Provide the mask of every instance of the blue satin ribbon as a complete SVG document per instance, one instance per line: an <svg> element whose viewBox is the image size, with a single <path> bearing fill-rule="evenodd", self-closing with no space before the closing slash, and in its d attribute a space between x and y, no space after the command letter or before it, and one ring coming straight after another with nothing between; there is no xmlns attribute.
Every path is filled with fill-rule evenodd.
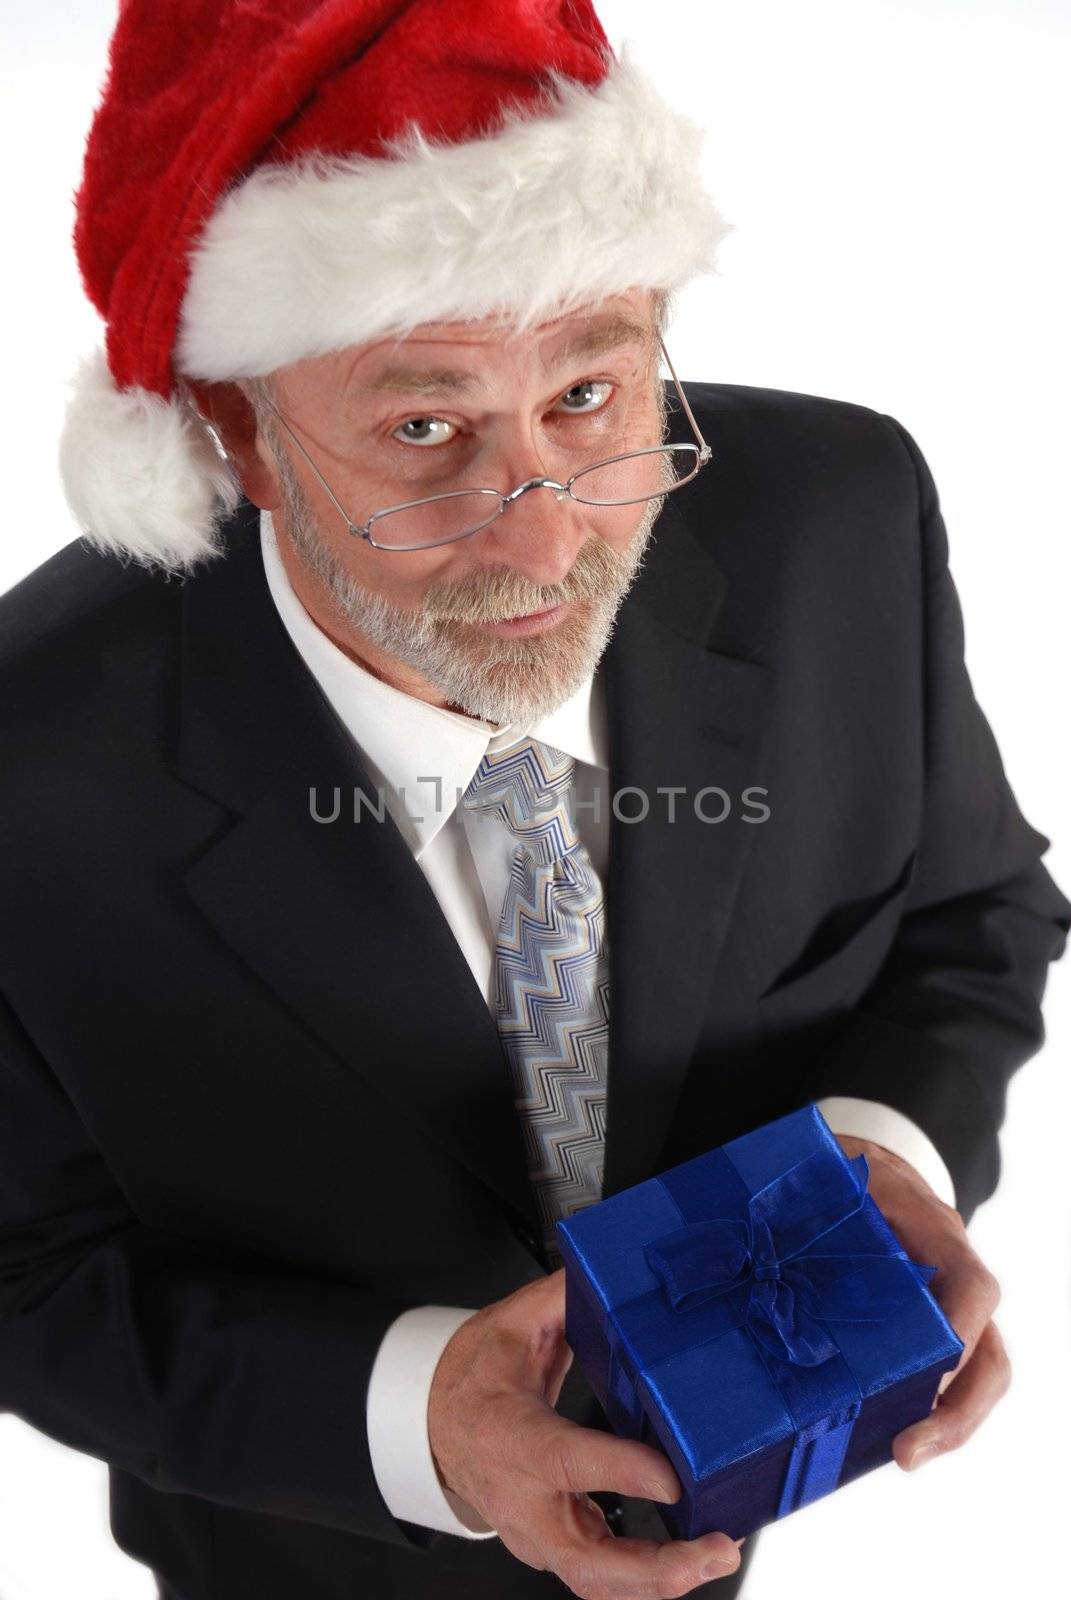
<svg viewBox="0 0 1071 1600"><path fill-rule="evenodd" d="M658 1237L645 1246L645 1256L675 1312L746 1287L747 1301L743 1324L771 1355L800 1366L816 1366L837 1354L839 1348L822 1321L882 1321L905 1303L912 1290L894 1260L906 1261L920 1281L928 1283L937 1267L911 1262L904 1251L897 1257L872 1253L819 1254L812 1246L865 1204L870 1170L864 1154L834 1170L822 1153L801 1162L748 1199L745 1217L700 1220Z"/></svg>
<svg viewBox="0 0 1071 1600"><path fill-rule="evenodd" d="M645 1257L659 1287L614 1307L610 1322L618 1337L611 1340L610 1419L619 1432L636 1432L642 1418L638 1390L643 1377L668 1356L704 1345L735 1328L745 1328L795 1424L795 1435L777 1512L778 1518L836 1488L851 1432L862 1405L862 1392L828 1323L884 1321L931 1279L937 1267L912 1261L901 1248L875 1253L836 1247L835 1231L866 1204L869 1169L863 1154L848 1162L821 1151L797 1163L751 1196L742 1188L739 1215L711 1218L702 1214L703 1192L672 1170L655 1179L673 1199L685 1225L657 1236L645 1246Z"/></svg>

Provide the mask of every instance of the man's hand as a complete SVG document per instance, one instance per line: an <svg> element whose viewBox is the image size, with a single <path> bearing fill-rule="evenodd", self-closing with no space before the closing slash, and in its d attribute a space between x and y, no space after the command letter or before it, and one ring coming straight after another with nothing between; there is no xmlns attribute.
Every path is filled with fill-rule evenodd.
<svg viewBox="0 0 1071 1600"><path fill-rule="evenodd" d="M938 1267L928 1286L965 1347L957 1367L945 1376L930 1416L898 1434L893 1441L894 1459L903 1470L911 1470L935 1455L958 1448L969 1438L1010 1386L1012 1369L1004 1344L992 1318L1001 1296L1000 1285L969 1244L961 1215L942 1201L912 1165L880 1144L851 1135L835 1136L850 1159L864 1153L870 1170L868 1191L912 1260Z"/></svg>
<svg viewBox="0 0 1071 1600"><path fill-rule="evenodd" d="M565 1340L565 1274L564 1267L479 1310L458 1329L444 1349L434 1375L428 1406L428 1430L433 1456L443 1485L476 1510L520 1560L537 1570L552 1570L581 1600L663 1600L686 1595L700 1583L735 1572L740 1563L739 1541L717 1531L687 1542L614 1536L589 1490L606 1491L673 1504L683 1490L669 1459L649 1445L577 1424L554 1410L574 1355Z"/></svg>

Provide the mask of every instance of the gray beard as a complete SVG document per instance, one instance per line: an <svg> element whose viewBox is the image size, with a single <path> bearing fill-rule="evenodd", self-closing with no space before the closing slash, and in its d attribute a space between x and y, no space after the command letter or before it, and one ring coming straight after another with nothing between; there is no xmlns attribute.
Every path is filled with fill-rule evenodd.
<svg viewBox="0 0 1071 1600"><path fill-rule="evenodd" d="M597 536L587 540L563 582L552 587L534 585L509 568L490 571L461 585L445 581L429 584L420 610L399 607L357 581L333 553L286 456L275 449L283 488L287 537L301 562L325 588L339 617L383 651L415 671L444 697L451 708L496 725L531 725L574 696L597 667L610 641L620 606L640 570L666 495L644 503L642 521L625 552L617 552ZM549 608L566 600L574 604L563 620L545 633L507 639L487 632L476 624Z"/></svg>

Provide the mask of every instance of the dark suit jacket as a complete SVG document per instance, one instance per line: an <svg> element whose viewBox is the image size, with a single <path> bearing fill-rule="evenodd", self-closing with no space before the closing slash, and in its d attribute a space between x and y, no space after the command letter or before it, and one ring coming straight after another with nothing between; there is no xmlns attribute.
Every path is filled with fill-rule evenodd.
<svg viewBox="0 0 1071 1600"><path fill-rule="evenodd" d="M428 884L393 823L313 822L309 788L372 786L344 731L292 647L265 586L255 508L244 502L228 527L228 554L180 582L70 543L0 600L3 898L0 950L0 1407L110 1466L114 1537L189 1600L313 1600L551 1592L496 1540L470 1542L394 1519L376 1488L364 1424L364 1388L380 1338L403 1308L428 1302L482 1307L543 1272L517 1119L495 1025ZM1007 1080L1040 1047L1047 966L1064 950L1071 908L1040 860L1050 842L1021 815L964 667L962 624L935 487L915 442L895 420L859 405L745 386L693 383L687 391L715 457L694 483L670 497L604 659L613 791L637 786L652 802L645 821L612 820L607 891L611 1024L605 1191L609 1195L829 1092L874 1098L914 1118L944 1156L964 1219L995 1190ZM692 799L710 785L731 798L724 822L701 821ZM672 825L658 787L685 786ZM768 821L739 797L763 787Z"/></svg>

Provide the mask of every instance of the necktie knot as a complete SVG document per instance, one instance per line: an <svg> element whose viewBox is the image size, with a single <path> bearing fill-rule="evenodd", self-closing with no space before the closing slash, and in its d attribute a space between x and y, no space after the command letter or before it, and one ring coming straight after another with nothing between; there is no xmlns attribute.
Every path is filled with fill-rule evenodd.
<svg viewBox="0 0 1071 1600"><path fill-rule="evenodd" d="M572 782L575 759L540 741L529 738L498 753L486 752L463 796L463 804L477 813L498 815L511 829L536 862L551 863L575 849L578 839L572 809Z"/></svg>

